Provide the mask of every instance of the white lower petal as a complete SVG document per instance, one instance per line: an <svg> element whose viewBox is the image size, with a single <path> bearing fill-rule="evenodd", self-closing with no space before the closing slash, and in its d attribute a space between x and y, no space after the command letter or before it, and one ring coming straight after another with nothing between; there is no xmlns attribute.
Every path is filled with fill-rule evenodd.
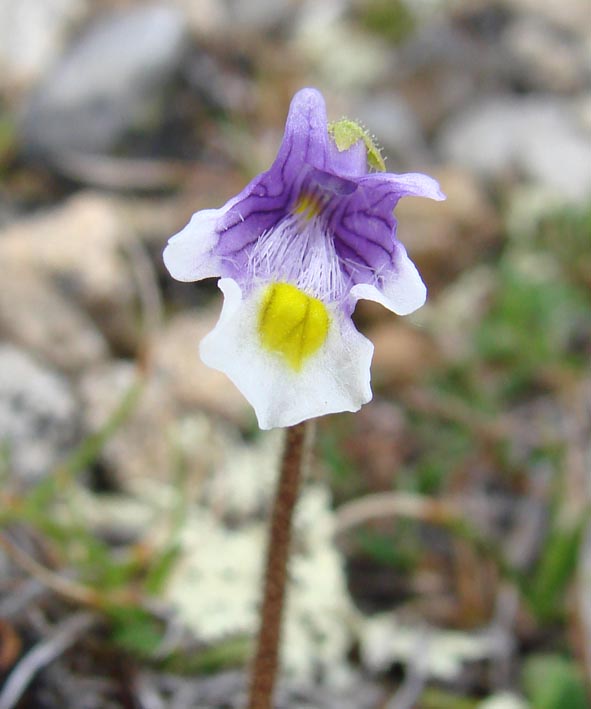
<svg viewBox="0 0 591 709"><path fill-rule="evenodd" d="M355 300L364 299L377 302L398 315L406 315L415 311L425 303L427 290L416 267L407 255L406 251L403 246L398 244L395 263L396 270L386 276L379 287L368 284L357 284L351 290L351 295Z"/></svg>
<svg viewBox="0 0 591 709"><path fill-rule="evenodd" d="M209 366L226 373L254 408L261 429L290 426L307 419L342 411L356 411L371 399L370 372L373 345L356 330L351 320L343 315L340 310L329 310L331 322L326 340L319 350L307 358L300 371L294 371L281 355L265 350L261 344L257 325L262 289L243 299L241 289L234 280L226 278L219 281L219 286L225 297L221 316L214 330L205 337L200 348L202 360Z"/></svg>
<svg viewBox="0 0 591 709"><path fill-rule="evenodd" d="M216 231L216 226L221 216L225 213L226 209L211 209L200 211L194 214L189 223L179 232L170 238L163 254L164 262L172 277L180 281L195 281L210 277L220 276L220 267L219 258L213 253L219 237Z"/></svg>

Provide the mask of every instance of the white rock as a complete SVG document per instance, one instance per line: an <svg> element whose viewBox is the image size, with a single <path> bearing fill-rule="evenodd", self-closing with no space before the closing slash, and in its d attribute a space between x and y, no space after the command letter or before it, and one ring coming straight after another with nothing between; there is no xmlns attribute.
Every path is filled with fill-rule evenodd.
<svg viewBox="0 0 591 709"><path fill-rule="evenodd" d="M427 162L428 156L428 151L425 139L417 119L410 106L403 97L393 92L361 97L354 102L350 118L359 119L376 138L377 144L382 148L388 170L395 172L402 172L401 160L403 165L407 165Z"/></svg>
<svg viewBox="0 0 591 709"><path fill-rule="evenodd" d="M25 113L23 124L23 139L25 147L42 153L51 153L71 150L98 152L111 150L128 129L145 120L165 84L178 66L185 46L186 26L182 14L175 8L162 4L149 4L109 14L94 22L78 39L68 52L52 70L32 97Z"/></svg>
<svg viewBox="0 0 591 709"><path fill-rule="evenodd" d="M552 28L542 21L536 21L529 17L515 20L504 32L501 40L504 51L510 56L514 73L521 82L538 90L570 92L582 89L586 84L585 52L583 45L569 36Z"/></svg>
<svg viewBox="0 0 591 709"><path fill-rule="evenodd" d="M252 409L232 382L222 373L211 369L202 362L199 355L199 342L214 326L218 318L218 308L209 312L193 311L174 316L161 330L153 342L152 360L155 373L170 391L175 400L187 411L202 409L243 425L250 423L254 420Z"/></svg>
<svg viewBox="0 0 591 709"><path fill-rule="evenodd" d="M370 37L355 29L343 19L344 4L337 0L328 0L322 3L314 2L305 3L297 23L294 40L296 50L315 64L321 75L330 86L349 90L353 87L363 87L387 76L389 57L384 45L374 37Z"/></svg>
<svg viewBox="0 0 591 709"><path fill-rule="evenodd" d="M566 30L583 36L588 35L590 18L590 10L588 0L502 0L511 12L518 11L525 15L538 16L552 23L562 30Z"/></svg>
<svg viewBox="0 0 591 709"><path fill-rule="evenodd" d="M530 181L549 188L565 200L584 203L591 193L591 142L579 120L575 109L568 101L549 96L521 97L500 96L485 99L451 118L442 129L438 141L438 149L444 159L463 166L491 179L498 179L521 176Z"/></svg>
<svg viewBox="0 0 591 709"><path fill-rule="evenodd" d="M174 456L169 438L174 419L174 406L168 392L154 381L148 381L145 386L134 408L122 426L109 438L101 453L103 461L122 487L127 488L133 480L140 477L170 480L173 473ZM103 427L131 389L138 380L138 372L131 362L120 360L112 360L84 370L79 382L79 395L82 401L81 419L87 432L94 433Z"/></svg>
<svg viewBox="0 0 591 709"><path fill-rule="evenodd" d="M88 311L111 340L119 340L128 346L137 330L134 302L135 287L131 272L124 259L123 246L130 230L114 203L107 198L93 193L80 193L61 206L12 223L0 233L0 260L6 269L33 269L52 281L61 291Z"/></svg>
<svg viewBox="0 0 591 709"><path fill-rule="evenodd" d="M0 0L0 85L11 88L29 84L39 78L58 57L71 26L86 14L89 4L87 0Z"/></svg>
<svg viewBox="0 0 591 709"><path fill-rule="evenodd" d="M32 483L49 474L75 441L77 428L77 405L68 384L61 376L40 365L24 351L8 345L1 345L0 350L0 441L7 454L8 471L17 483Z"/></svg>
<svg viewBox="0 0 591 709"><path fill-rule="evenodd" d="M0 291L0 336L33 352L45 361L65 372L76 373L86 366L104 359L109 354L106 342L90 318L71 300L59 293L45 277L32 269L4 262L5 271L2 278L2 287Z"/></svg>

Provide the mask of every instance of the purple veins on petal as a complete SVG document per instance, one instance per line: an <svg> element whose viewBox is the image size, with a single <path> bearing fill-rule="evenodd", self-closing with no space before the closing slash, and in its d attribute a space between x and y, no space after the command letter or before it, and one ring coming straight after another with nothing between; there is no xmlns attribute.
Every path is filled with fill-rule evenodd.
<svg viewBox="0 0 591 709"><path fill-rule="evenodd" d="M186 281L216 276L224 293L224 304L218 324L202 343L201 354L207 365L225 372L252 403L262 428L291 425L307 418L337 411L354 411L371 398L369 369L373 347L355 328L351 316L358 299L374 300L400 315L410 314L425 302L426 286L396 235L397 223L393 210L401 197L410 196L444 199L437 182L424 174L368 174L368 159L377 170L385 167L380 155L378 162L365 133L353 122L349 122L350 136L336 135L336 124L328 125L324 101L319 91L305 88L294 96L288 114L284 136L274 163L220 209L198 211L187 226L170 240L164 254L165 263L173 277ZM267 346L278 339L269 320L261 334L261 309L266 292L280 284L283 295L278 331L314 299L328 326L320 329L318 342L295 370L285 358L286 350Z"/></svg>
<svg viewBox="0 0 591 709"><path fill-rule="evenodd" d="M444 200L445 196L441 190L437 181L426 175L419 173L394 174L390 173L376 173L362 176L358 180L358 184L373 196L377 197L383 195L392 200L392 210L401 198L407 196L425 197L438 201Z"/></svg>
<svg viewBox="0 0 591 709"><path fill-rule="evenodd" d="M303 187L308 183L312 189L317 188L331 196L335 196L339 197L349 195L357 190L357 185L356 181L340 176L336 174L315 168L313 168L302 185Z"/></svg>
<svg viewBox="0 0 591 709"><path fill-rule="evenodd" d="M377 284L396 271L397 222L392 211L401 197L415 195L439 200L444 198L435 180L423 174L367 174L367 147L361 139L340 152L329 133L324 100L316 89L303 89L295 95L290 106L284 136L275 161L269 169L251 181L242 192L217 211L218 217L212 224L211 250L207 256L223 277L233 278L248 292L255 281L281 279L295 283L329 302L346 300L354 284ZM182 274L186 278L192 273L199 277L207 272L193 265ZM173 247L179 255L190 252L176 242Z"/></svg>
<svg viewBox="0 0 591 709"><path fill-rule="evenodd" d="M328 145L329 138L327 128L327 120L325 102L320 92L311 88L305 88L296 93L291 103L286 123L284 137L273 167L279 163L286 165L285 175L293 165L296 169L303 162L323 170L327 167Z"/></svg>

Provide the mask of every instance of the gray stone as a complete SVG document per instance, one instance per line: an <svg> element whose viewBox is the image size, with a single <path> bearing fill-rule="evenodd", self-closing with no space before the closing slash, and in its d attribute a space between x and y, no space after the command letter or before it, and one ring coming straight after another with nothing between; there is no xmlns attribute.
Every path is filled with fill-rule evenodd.
<svg viewBox="0 0 591 709"><path fill-rule="evenodd" d="M92 24L49 74L32 98L25 113L22 126L24 146L33 152L48 153L70 151L100 152L112 150L127 131L151 118L167 82L179 65L185 45L186 29L182 14L175 9L164 5L148 5L112 14Z"/></svg>
<svg viewBox="0 0 591 709"><path fill-rule="evenodd" d="M513 22L503 33L502 44L504 51L510 59L511 74L521 85L541 91L556 91L566 93L583 89L589 79L586 55L588 51L578 39L556 29L539 19L524 17Z"/></svg>
<svg viewBox="0 0 591 709"><path fill-rule="evenodd" d="M166 479L171 475L172 461L169 439L169 432L174 416L173 402L167 392L154 381L148 381L131 415L109 440L101 453L101 460L122 486L126 487L131 480L143 477ZM121 403L129 389L139 380L135 366L131 362L120 360L111 360L84 371L79 381L78 392L82 403L81 412L85 430L94 433L102 427Z"/></svg>
<svg viewBox="0 0 591 709"><path fill-rule="evenodd" d="M228 9L225 3L218 0L171 0L170 4L176 7L182 12L186 19L190 32L197 37L216 38L227 36L229 20Z"/></svg>
<svg viewBox="0 0 591 709"><path fill-rule="evenodd" d="M460 29L452 23L450 19L437 13L432 20L418 27L417 31L397 52L398 59L394 74L397 88L410 104L423 130L430 135L446 117L463 107L483 85L494 85L506 62L496 46Z"/></svg>
<svg viewBox="0 0 591 709"><path fill-rule="evenodd" d="M84 16L88 9L88 0L18 0L0 0L0 87L10 89L25 87L42 76L47 67L53 63L58 57L71 27Z"/></svg>
<svg viewBox="0 0 591 709"><path fill-rule="evenodd" d="M428 160L428 149L420 126L414 113L404 98L393 93L384 93L373 96L364 97L355 102L351 113L352 117L359 118L372 134L375 134L378 143L383 149L383 156L391 159L392 164L387 164L388 169L394 172L401 172L401 166L413 165L416 170L417 163L426 164Z"/></svg>
<svg viewBox="0 0 591 709"><path fill-rule="evenodd" d="M239 425L248 426L252 421L252 409L238 390L225 374L212 369L203 364L199 356L199 343L213 328L219 317L219 305L210 310L195 310L176 315L170 319L154 339L152 346L152 364L156 377L164 384L181 410L188 412L203 410Z"/></svg>
<svg viewBox="0 0 591 709"><path fill-rule="evenodd" d="M448 199L443 202L421 199L403 199L397 206L398 234L428 285L432 297L440 287L445 287L456 276L482 259L482 255L498 241L501 229L498 215L479 179L472 171L450 166L437 169L426 168L426 172L433 175L439 182Z"/></svg>
<svg viewBox="0 0 591 709"><path fill-rule="evenodd" d="M257 2L244 2L240 0L225 0L231 25L244 29L254 31L258 33L273 30L292 18L292 12L297 4L290 0L257 0Z"/></svg>
<svg viewBox="0 0 591 709"><path fill-rule="evenodd" d="M214 327L218 313L195 311L175 316L155 334L151 343L149 366L142 379L142 394L125 423L108 442L102 453L102 459L123 487L145 476L167 480L173 479L176 463L175 450L180 446L191 471L208 470L217 451L223 450L223 445L218 443L210 421L221 420L231 425L248 426L253 424L252 409L230 380L221 373L206 367L199 358L199 341ZM85 429L93 433L101 428L120 403L129 389L141 375L134 364L123 360L109 360L87 368L79 377L78 392L82 405L82 417Z"/></svg>
<svg viewBox="0 0 591 709"><path fill-rule="evenodd" d="M45 361L65 372L75 373L92 363L105 359L108 349L105 340L87 315L77 307L75 303L61 295L48 281L35 270L5 263L0 296L0 337L32 351Z"/></svg>
<svg viewBox="0 0 591 709"><path fill-rule="evenodd" d="M577 34L583 37L588 36L591 13L588 0L502 0L510 11L541 18L562 30Z"/></svg>
<svg viewBox="0 0 591 709"><path fill-rule="evenodd" d="M135 307L135 287L131 269L125 259L125 244L129 242L134 231L122 215L114 201L94 193L78 193L75 197L55 208L15 222L0 233L0 259L6 271L36 270L42 279L49 279L66 299L81 306L99 326L109 341L119 349L126 350L133 349L138 328Z"/></svg>
<svg viewBox="0 0 591 709"><path fill-rule="evenodd" d="M121 487L127 489L136 481L148 478L169 481L173 480L178 467L178 454L182 455L189 469L198 475L211 468L211 460L220 446L214 439L211 426L205 416L199 416L199 412L195 410L196 422L181 422L178 404L174 399L165 377L151 368L143 382L141 394L125 422L108 440L101 453L101 459ZM128 361L111 360L84 371L79 381L78 392L82 403L81 412L85 430L95 433L103 426L141 376L136 367Z"/></svg>
<svg viewBox="0 0 591 709"><path fill-rule="evenodd" d="M585 202L591 193L591 141L577 115L576 109L566 100L547 95L531 97L498 96L484 99L450 119L443 127L438 137L437 148L442 157L449 162L463 166L487 178L496 179L511 177L524 178L553 192L556 197L575 202Z"/></svg>
<svg viewBox="0 0 591 709"><path fill-rule="evenodd" d="M76 438L77 418L77 405L67 382L60 376L35 362L33 358L24 351L8 345L1 345L0 350L0 441L7 451L9 473L17 483L31 483L47 475L66 453Z"/></svg>

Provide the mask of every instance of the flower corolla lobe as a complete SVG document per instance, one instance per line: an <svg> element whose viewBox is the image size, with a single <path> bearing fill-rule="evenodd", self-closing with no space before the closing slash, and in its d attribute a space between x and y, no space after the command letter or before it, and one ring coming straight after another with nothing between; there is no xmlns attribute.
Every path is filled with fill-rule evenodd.
<svg viewBox="0 0 591 709"><path fill-rule="evenodd" d="M218 276L225 299L220 321L200 345L203 362L226 373L253 405L261 428L292 425L308 418L339 411L356 411L371 398L369 371L374 346L354 328L351 316L358 298L374 300L401 316L414 311L425 302L426 288L396 235L397 222L392 211L402 196L422 196L437 200L445 199L434 179L422 174L368 173L368 145L362 135L342 149L329 130L323 97L314 89L302 89L292 100L281 147L271 168L253 179L245 189L219 209L198 211L183 230L171 238L164 252L164 261L172 276L185 282Z"/></svg>

